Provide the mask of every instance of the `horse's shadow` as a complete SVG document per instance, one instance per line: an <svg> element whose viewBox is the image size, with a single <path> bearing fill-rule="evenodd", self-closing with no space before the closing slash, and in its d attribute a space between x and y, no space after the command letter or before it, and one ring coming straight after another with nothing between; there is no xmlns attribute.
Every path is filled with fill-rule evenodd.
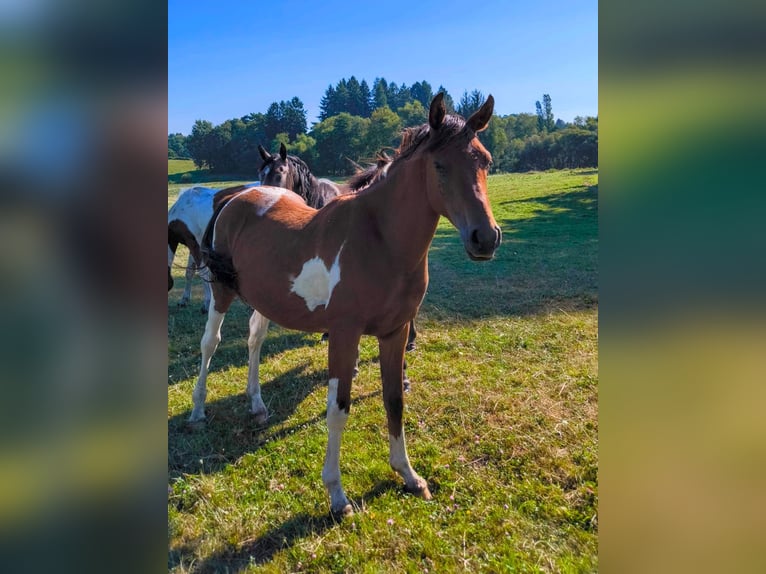
<svg viewBox="0 0 766 574"><path fill-rule="evenodd" d="M321 537L333 527L339 527L341 523L329 511L321 514L299 513L254 539L235 549L228 548L214 553L195 565L195 572L239 572L253 565L262 565L271 561L277 552L292 547L301 540L308 537ZM402 485L390 479L386 479L379 482L368 491L359 497L352 499L352 503L357 510L362 509L372 500L393 489L403 489ZM169 568L175 567L180 564L189 549L182 548L169 554Z"/></svg>
<svg viewBox="0 0 766 574"><path fill-rule="evenodd" d="M310 370L308 361L281 374L262 385L262 395L270 414L266 425L258 425L250 410L250 400L244 391L245 382L243 380L243 392L205 403L206 418L203 422L188 423L189 410L174 416L168 420L168 477L171 482L185 474L203 473L207 474L216 473L239 459L242 455L254 452L268 442L281 439L301 428L313 425L324 419L324 410L312 417L276 431L271 430L289 419L298 407L317 387L327 385L327 370ZM376 391L352 399L352 405L381 394Z"/></svg>
<svg viewBox="0 0 766 574"><path fill-rule="evenodd" d="M308 371L309 363L303 363L279 375L262 386L263 396L269 411L268 425L258 425L250 410L250 401L244 390L247 381L243 381L243 392L205 403L206 420L198 423L188 423L189 410L168 419L168 473L171 480L185 474L202 472L215 473L237 460L244 454L255 451L268 441L273 440L283 433L287 433L290 429L284 429L275 435L269 428L281 424L291 416L299 404L319 385L327 381L323 372ZM309 421L301 422L298 426L318 421L319 416Z"/></svg>

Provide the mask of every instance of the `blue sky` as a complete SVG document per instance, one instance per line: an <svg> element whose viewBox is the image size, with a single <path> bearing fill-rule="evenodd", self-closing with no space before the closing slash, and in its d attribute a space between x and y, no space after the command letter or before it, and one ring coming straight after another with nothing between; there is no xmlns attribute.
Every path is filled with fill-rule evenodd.
<svg viewBox="0 0 766 574"><path fill-rule="evenodd" d="M442 84L457 103L464 91L477 90L495 96L495 114L535 113L535 101L550 93L555 117L570 121L577 115L598 115L597 0L550 0L546 2L422 0L371 2L340 0L306 1L299 0L187 2L169 0L168 57L168 132L188 134L197 118L216 124L254 112L265 112L271 103L298 97L305 105L309 126L318 120L319 103L328 86L353 76L371 85L377 76L401 85L427 80L435 91Z"/></svg>

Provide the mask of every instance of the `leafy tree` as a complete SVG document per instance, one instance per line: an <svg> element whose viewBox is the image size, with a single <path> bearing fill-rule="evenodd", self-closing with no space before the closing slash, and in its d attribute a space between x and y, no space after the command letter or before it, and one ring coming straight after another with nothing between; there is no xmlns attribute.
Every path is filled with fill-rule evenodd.
<svg viewBox="0 0 766 574"><path fill-rule="evenodd" d="M168 134L168 159L183 158L191 158L190 153L186 146L186 137L180 133Z"/></svg>
<svg viewBox="0 0 766 574"><path fill-rule="evenodd" d="M337 175L349 174L352 168L346 158L356 161L365 154L367 131L371 120L343 112L327 119L315 125L310 135L316 140L317 162L317 173Z"/></svg>
<svg viewBox="0 0 766 574"><path fill-rule="evenodd" d="M320 121L324 120L335 114L336 96L334 87L330 84L320 101L320 112L319 117Z"/></svg>
<svg viewBox="0 0 766 574"><path fill-rule="evenodd" d="M294 142L286 145L288 153L299 156L302 159L310 166L315 166L317 162L316 140L307 134L299 134Z"/></svg>
<svg viewBox="0 0 766 574"><path fill-rule="evenodd" d="M428 121L428 108L424 107L419 100L413 100L397 110L397 114L401 120L402 127L418 126Z"/></svg>
<svg viewBox="0 0 766 574"><path fill-rule="evenodd" d="M273 102L269 107L266 113L266 123L265 127L267 139L270 140L274 139L278 133L286 132L291 139L295 138L299 133L306 133L307 122L306 121L306 112L302 102L298 97L294 97L288 102L283 101L277 102Z"/></svg>
<svg viewBox="0 0 766 574"><path fill-rule="evenodd" d="M375 153L384 147L388 147L392 146L399 134L401 127L401 121L399 116L387 107L382 107L375 110L371 116L366 138L365 153L368 157L374 157Z"/></svg>
<svg viewBox="0 0 766 574"><path fill-rule="evenodd" d="M493 115L491 118L487 129L478 134L481 141L490 152L493 157L493 161L492 172L499 171L502 167L502 158L508 145L508 139L505 130L505 121L500 117Z"/></svg>
<svg viewBox="0 0 766 574"><path fill-rule="evenodd" d="M553 131L555 127L554 116L553 116L551 99L550 95L544 93L542 105L539 100L535 102L538 127L538 131L542 132L545 131L549 132Z"/></svg>
<svg viewBox="0 0 766 574"><path fill-rule="evenodd" d="M364 107L364 112L361 117L370 117L371 113L375 109L373 99L372 93L365 79L360 83L361 103Z"/></svg>
<svg viewBox="0 0 766 574"><path fill-rule="evenodd" d="M415 101L419 102L425 109L428 109L434 96L431 86L426 80L420 82L416 82L411 86L410 91L411 98Z"/></svg>
<svg viewBox="0 0 766 574"><path fill-rule="evenodd" d="M448 114L454 114L456 110L455 109L454 102L452 97L444 87L440 85L437 91L437 94L441 92L444 93L443 101L445 105ZM430 102L425 106L428 110L430 107Z"/></svg>
<svg viewBox="0 0 766 574"><path fill-rule="evenodd" d="M384 78L376 78L373 84L373 108L376 108L388 106L388 100L387 96L388 88L388 84Z"/></svg>
<svg viewBox="0 0 766 574"><path fill-rule="evenodd" d="M211 122L204 120L196 120L193 126L191 133L187 139L186 144L192 159L198 168L211 167L213 146L210 137L213 130L213 126Z"/></svg>
<svg viewBox="0 0 766 574"><path fill-rule="evenodd" d="M465 118L468 118L481 107L485 99L481 91L477 90L473 90L470 94L466 91L464 91L457 108L457 113L458 113Z"/></svg>

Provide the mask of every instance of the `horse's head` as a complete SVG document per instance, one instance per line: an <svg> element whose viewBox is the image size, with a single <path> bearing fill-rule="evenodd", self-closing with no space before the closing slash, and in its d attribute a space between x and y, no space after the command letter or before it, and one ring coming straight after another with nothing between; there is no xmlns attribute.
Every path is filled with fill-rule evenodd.
<svg viewBox="0 0 766 574"><path fill-rule="evenodd" d="M262 185L266 185L280 187L295 190L296 184L294 171L291 167L286 148L282 142L279 154L272 155L261 145L258 146L259 152L264 162L259 171L259 177Z"/></svg>
<svg viewBox="0 0 766 574"><path fill-rule="evenodd" d="M447 115L442 92L432 100L429 113L430 131L425 149L428 197L433 208L448 219L458 230L468 255L474 260L490 260L501 241L501 231L494 218L487 195L487 177L492 157L475 135L487 127L493 112L494 100L490 94L485 103L466 122L457 116Z"/></svg>

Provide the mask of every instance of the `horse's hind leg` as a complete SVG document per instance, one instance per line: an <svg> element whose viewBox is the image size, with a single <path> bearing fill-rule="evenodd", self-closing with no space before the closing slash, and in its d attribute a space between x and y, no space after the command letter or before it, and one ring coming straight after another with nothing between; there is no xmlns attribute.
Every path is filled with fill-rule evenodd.
<svg viewBox="0 0 766 574"><path fill-rule="evenodd" d="M248 376L247 393L251 400L251 409L257 424L265 424L268 418L268 411L261 397L261 390L259 380L259 368L261 347L266 337L270 320L255 310L250 318L249 327L248 349L249 351L249 367Z"/></svg>
<svg viewBox="0 0 766 574"><path fill-rule="evenodd" d="M190 300L192 285L192 280L197 268L196 264L192 255L189 255L185 274L185 288L182 296L179 302L179 306L186 306Z"/></svg>
<svg viewBox="0 0 766 574"><path fill-rule="evenodd" d="M331 331L329 342L329 373L327 410L328 443L321 477L331 499L331 512L335 515L346 516L354 512L342 487L339 464L341 438L350 410L350 396L351 386L361 333L353 331Z"/></svg>
<svg viewBox="0 0 766 574"><path fill-rule="evenodd" d="M426 481L415 472L411 465L407 455L404 432L402 421L403 407L403 362L404 352L407 336L407 324L388 336L379 338L380 362L383 384L383 396L388 422L390 453L389 461L392 468L404 479L407 490L427 500L431 497Z"/></svg>
<svg viewBox="0 0 766 574"><path fill-rule="evenodd" d="M415 341L417 334L415 326L414 319L412 319L409 324L409 331L406 348L407 351L412 351L415 347Z"/></svg>
<svg viewBox="0 0 766 574"><path fill-rule="evenodd" d="M193 394L193 409L188 421L192 422L201 420L205 418L204 405L206 397L206 380L211 359L221 339L221 327L226 312L232 303L234 295L231 291L220 288L216 285L213 290L213 295L210 306L204 334L201 341L201 366L199 376Z"/></svg>
<svg viewBox="0 0 766 574"><path fill-rule="evenodd" d="M200 276L203 282L203 303L201 309L200 309L202 313L208 313L210 305L211 297L211 283L210 274L208 268L203 266L199 270Z"/></svg>

